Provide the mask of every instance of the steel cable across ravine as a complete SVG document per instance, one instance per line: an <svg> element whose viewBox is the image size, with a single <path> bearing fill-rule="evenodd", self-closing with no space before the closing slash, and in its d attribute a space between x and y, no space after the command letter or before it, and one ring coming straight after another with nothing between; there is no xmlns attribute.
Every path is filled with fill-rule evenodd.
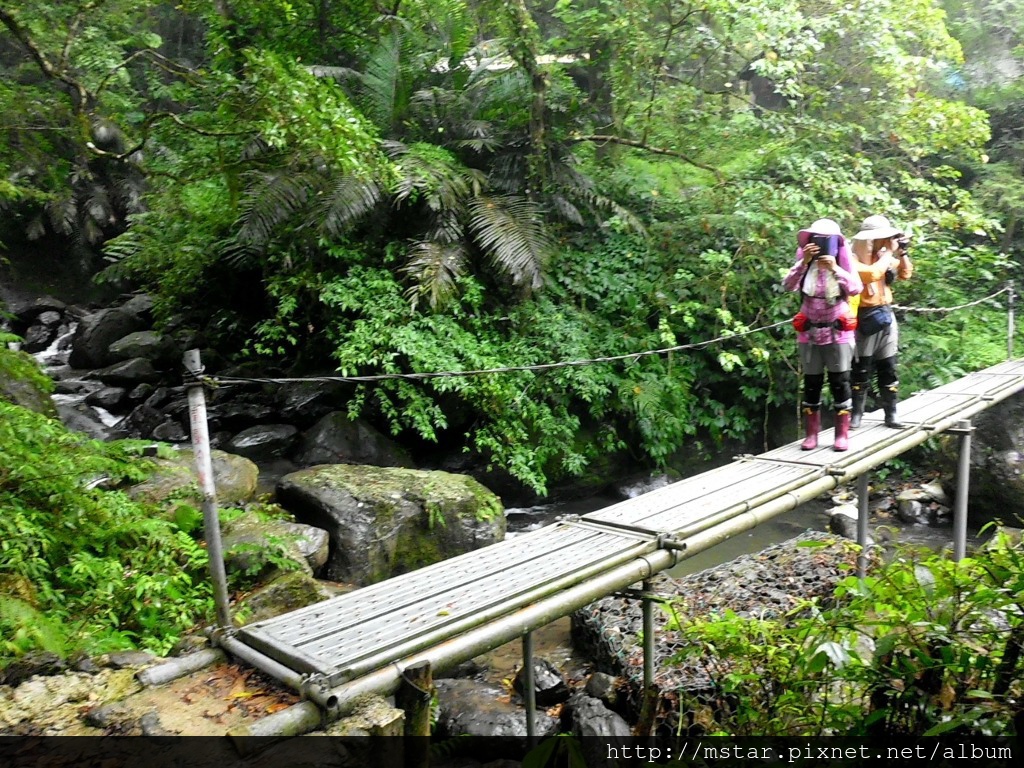
<svg viewBox="0 0 1024 768"><path fill-rule="evenodd" d="M252 377L208 375L202 372L190 372L187 374L209 385L256 384L284 384L304 382L341 383L368 383L392 380L423 380L518 372L539 372L563 368L588 366L594 364L616 362L703 348L718 343L789 325L792 321L789 319L743 331L727 333L703 341L618 355L537 364L499 367L472 370L374 374L353 376L267 377ZM981 304L1013 289L1010 284L991 294L972 302L949 307L928 308L891 305L896 309L906 312L925 313L935 313L950 312Z"/></svg>

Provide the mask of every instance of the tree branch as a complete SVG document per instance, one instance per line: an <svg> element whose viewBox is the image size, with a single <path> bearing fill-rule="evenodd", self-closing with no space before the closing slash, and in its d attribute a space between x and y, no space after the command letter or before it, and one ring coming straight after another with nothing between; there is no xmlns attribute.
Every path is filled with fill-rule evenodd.
<svg viewBox="0 0 1024 768"><path fill-rule="evenodd" d="M659 154L678 158L689 164L707 171L713 174L719 183L724 183L725 179L721 172L716 168L700 162L683 153L670 149L652 146L644 142L611 135L590 134L592 135L574 135L569 138L574 142L614 143L639 149L655 154Z"/></svg>
<svg viewBox="0 0 1024 768"><path fill-rule="evenodd" d="M11 33L25 49L36 63L45 76L66 84L77 98L77 103L74 104L75 112L80 114L85 111L90 101L90 94L83 84L72 78L63 71L58 69L45 55L28 32L9 11L0 8L0 21Z"/></svg>

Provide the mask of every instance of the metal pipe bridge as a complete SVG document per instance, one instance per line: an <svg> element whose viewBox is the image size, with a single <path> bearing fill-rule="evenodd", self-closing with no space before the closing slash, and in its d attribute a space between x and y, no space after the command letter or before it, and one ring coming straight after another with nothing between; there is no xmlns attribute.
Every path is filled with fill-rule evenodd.
<svg viewBox="0 0 1024 768"><path fill-rule="evenodd" d="M436 669L447 668L508 642L611 593L642 581L688 557L856 478L945 430L969 432L969 418L1024 389L1023 360L1002 363L901 401L900 413L905 429L885 428L879 411L866 414L861 428L852 433L848 452L833 452L831 430L823 431L818 449L802 452L797 441L763 454L737 457L732 463L578 518L566 519L537 530L274 618L218 633L214 640L227 651L302 692L306 700L287 716L311 721L341 711L354 698L366 692L394 693L406 667L427 661ZM248 730L248 736L281 731L271 715L265 725ZM866 533L866 499L862 499L862 527Z"/></svg>

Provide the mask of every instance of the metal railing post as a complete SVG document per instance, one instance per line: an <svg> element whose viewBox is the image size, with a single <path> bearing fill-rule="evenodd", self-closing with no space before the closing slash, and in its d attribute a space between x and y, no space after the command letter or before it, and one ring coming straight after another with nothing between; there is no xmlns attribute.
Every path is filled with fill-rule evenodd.
<svg viewBox="0 0 1024 768"><path fill-rule="evenodd" d="M536 710L536 696L534 674L534 645L532 632L526 632L522 637L523 670L522 683L527 722L527 738L531 749L536 741L536 726L535 722Z"/></svg>
<svg viewBox="0 0 1024 768"><path fill-rule="evenodd" d="M645 579L642 583L642 590L644 594L642 598L643 655L643 677L645 690L650 689L654 682L654 659L655 641L653 599L649 596L652 588L651 582Z"/></svg>
<svg viewBox="0 0 1024 768"><path fill-rule="evenodd" d="M948 430L952 433L960 435L957 480L957 484L954 508L953 528L954 538L953 559L957 562L966 557L966 539L970 466L971 436L974 429L970 420L963 420L958 423L955 429Z"/></svg>
<svg viewBox="0 0 1024 768"><path fill-rule="evenodd" d="M857 560L857 571L859 579L866 577L868 554L867 546L868 538L869 510L869 484L870 472L866 471L857 478L858 513L857 530L857 542L860 548Z"/></svg>
<svg viewBox="0 0 1024 768"><path fill-rule="evenodd" d="M199 349L185 351L183 362L191 380L187 383L191 435L202 500L202 508L204 520L204 537L207 545L208 565L212 581L218 628L225 629L232 627L227 586L210 446L204 386L199 378L203 371Z"/></svg>
<svg viewBox="0 0 1024 768"><path fill-rule="evenodd" d="M1013 280L1008 280L1008 287L1008 359L1013 359L1014 353L1015 315L1015 293Z"/></svg>

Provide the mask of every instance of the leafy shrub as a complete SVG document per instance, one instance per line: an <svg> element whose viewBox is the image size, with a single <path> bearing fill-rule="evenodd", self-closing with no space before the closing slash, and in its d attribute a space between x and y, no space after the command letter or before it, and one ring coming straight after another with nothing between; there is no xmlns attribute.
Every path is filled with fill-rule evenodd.
<svg viewBox="0 0 1024 768"><path fill-rule="evenodd" d="M906 552L862 580L851 574L836 589L834 606L826 607L810 602L779 618L745 618L732 614L687 620L684 607L674 615L689 643L676 659L696 659L704 665L715 686L709 701L691 701L692 711L701 713L703 729L727 735L777 735L788 736L882 734L930 736L951 731L989 735L1010 734L1024 686L1021 664L1024 632L1024 545L1001 532L974 557L954 562L945 554Z"/></svg>
<svg viewBox="0 0 1024 768"><path fill-rule="evenodd" d="M122 491L99 488L141 480L148 472L138 443L129 442L101 443L70 432L57 421L0 401L0 581L8 597L0 598L0 665L31 650L44 649L64 653L80 650L95 652L137 647L165 653L182 635L211 612L212 598L206 575L207 552L192 537Z"/></svg>

